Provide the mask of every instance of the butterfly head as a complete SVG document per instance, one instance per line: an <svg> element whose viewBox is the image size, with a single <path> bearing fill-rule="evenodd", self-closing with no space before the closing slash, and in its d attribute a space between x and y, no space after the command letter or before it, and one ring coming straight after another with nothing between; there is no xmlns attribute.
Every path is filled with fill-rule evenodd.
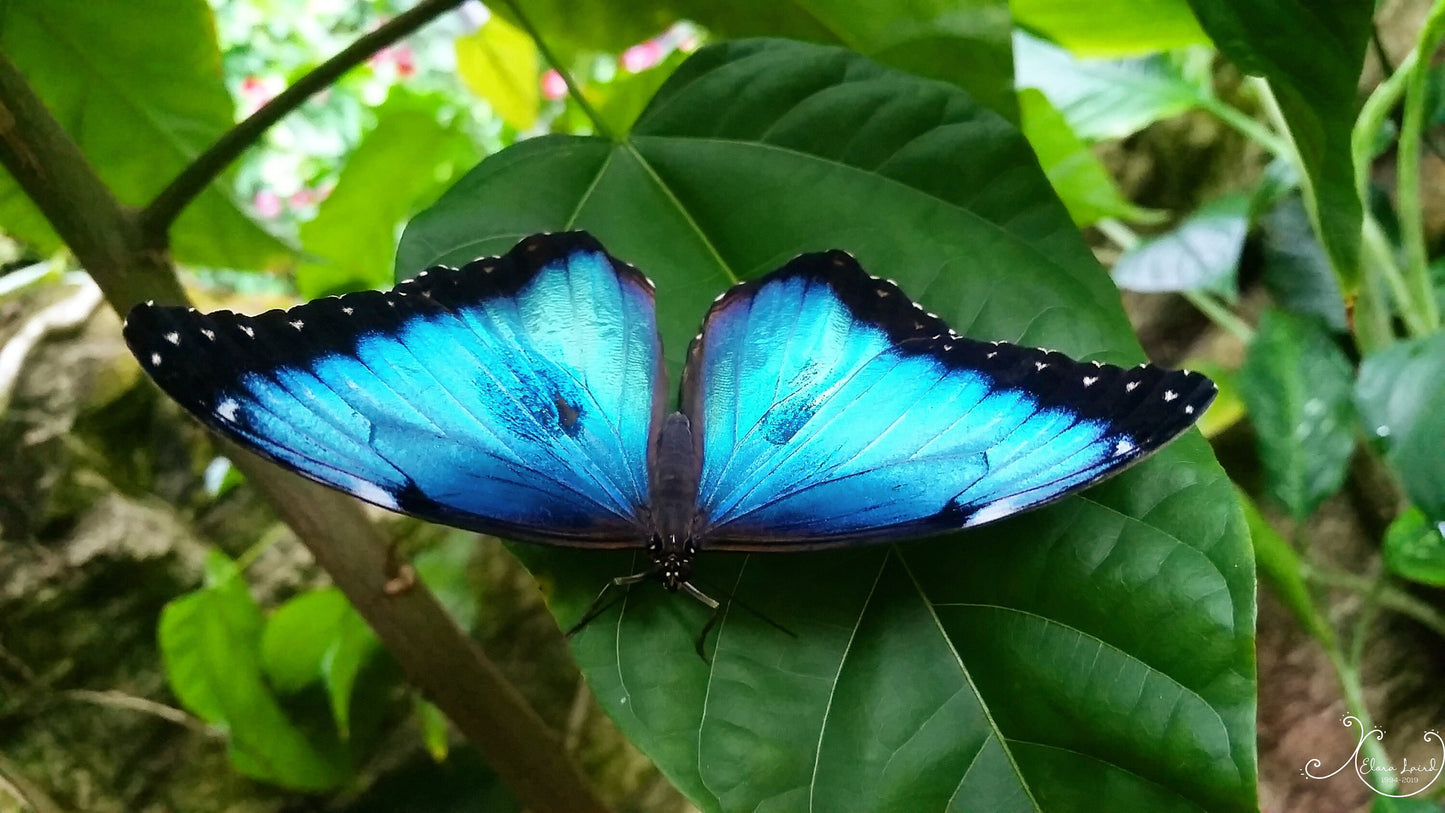
<svg viewBox="0 0 1445 813"><path fill-rule="evenodd" d="M690 536L654 534L648 545L648 550L652 560L652 573L670 591L676 591L690 580L697 548Z"/></svg>

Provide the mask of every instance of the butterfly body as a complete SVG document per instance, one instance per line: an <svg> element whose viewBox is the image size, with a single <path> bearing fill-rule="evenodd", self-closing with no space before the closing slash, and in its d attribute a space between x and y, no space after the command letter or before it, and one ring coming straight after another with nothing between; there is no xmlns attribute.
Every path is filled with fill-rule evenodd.
<svg viewBox="0 0 1445 813"><path fill-rule="evenodd" d="M651 578L701 598L689 579L701 550L798 551L917 538L985 524L1064 497L1139 461L1193 425L1214 395L1213 383L1197 373L1076 361L1061 353L962 337L840 250L801 255L776 271L727 290L713 305L688 353L677 412L670 405L650 281L583 232L530 236L505 255L480 259L458 269L434 267L391 290L333 297L253 317L142 305L131 311L124 335L145 370L175 399L216 431L304 475L383 507L455 526L530 542L588 548L643 550L651 565L625 582Z"/></svg>

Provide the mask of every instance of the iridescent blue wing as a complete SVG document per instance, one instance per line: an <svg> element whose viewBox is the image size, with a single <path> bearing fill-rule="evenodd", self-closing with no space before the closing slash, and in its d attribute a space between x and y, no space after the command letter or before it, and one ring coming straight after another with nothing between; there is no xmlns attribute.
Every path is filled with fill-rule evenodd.
<svg viewBox="0 0 1445 813"><path fill-rule="evenodd" d="M143 367L169 395L219 433L304 475L383 507L434 521L514 538L562 544L619 547L640 544L648 493L647 448L666 389L651 284L640 272L609 257L595 240L581 233L530 236L504 256L477 260L459 269L431 268L388 292L364 291L250 317L223 312L206 315L187 309L139 306L129 315L124 336Z"/></svg>
<svg viewBox="0 0 1445 813"><path fill-rule="evenodd" d="M964 339L913 303L894 284L869 277L848 254L837 251L802 256L764 278L736 286L715 303L691 349L684 381L684 409L701 435L700 536L709 548L744 550L807 548L920 536L991 522L1080 490L1147 456L1194 424L1216 392L1206 376L1145 365L1128 369L1071 359L1061 353Z"/></svg>

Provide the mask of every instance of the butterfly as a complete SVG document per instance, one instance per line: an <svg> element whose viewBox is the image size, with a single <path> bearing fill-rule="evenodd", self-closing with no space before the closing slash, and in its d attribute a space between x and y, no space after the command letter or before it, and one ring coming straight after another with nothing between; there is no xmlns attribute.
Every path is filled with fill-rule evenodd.
<svg viewBox="0 0 1445 813"><path fill-rule="evenodd" d="M583 231L528 236L507 253L452 268L432 267L387 292L363 291L251 316L142 304L130 312L123 333L132 352L162 389L213 430L294 471L381 507L457 527L528 542L600 549L641 548L650 562L643 571L613 580L620 587L652 578L718 608L691 580L695 558L704 550L760 552L803 551L917 538L991 523L1084 489L1155 452L1195 423L1215 395L1214 383L1199 373L1076 361L1059 352L964 338L842 251L803 254L763 277L738 284L716 298L687 354L679 410L672 411L650 280Z"/></svg>

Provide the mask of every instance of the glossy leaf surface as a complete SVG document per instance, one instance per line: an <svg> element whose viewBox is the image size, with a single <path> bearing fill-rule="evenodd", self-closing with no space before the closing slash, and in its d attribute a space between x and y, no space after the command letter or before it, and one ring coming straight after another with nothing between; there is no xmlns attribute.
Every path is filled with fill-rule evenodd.
<svg viewBox="0 0 1445 813"><path fill-rule="evenodd" d="M974 532L911 544L788 556L702 554L698 575L704 587L731 594L797 635L793 638L734 606L721 620L705 664L692 650L707 613L701 606L647 583L574 637L574 651L598 700L630 737L704 810L1076 809L1086 803L1154 810L1244 810L1254 808L1253 569L1244 526L1229 483L1195 432L1136 469L1053 507ZM488 159L409 225L399 250L398 274L504 251L525 234L582 227L657 281L659 322L673 379L708 303L730 284L765 273L802 251L846 247L874 274L895 278L907 292L968 336L1050 346L1084 357L1131 364L1141 358L1111 282L1086 248L1018 131L951 85L892 71L841 49L765 40L726 43L695 54L662 88L623 142L554 136L525 142ZM607 579L639 568L632 554L595 554L516 544L513 549L538 576L563 627L575 620Z"/></svg>

